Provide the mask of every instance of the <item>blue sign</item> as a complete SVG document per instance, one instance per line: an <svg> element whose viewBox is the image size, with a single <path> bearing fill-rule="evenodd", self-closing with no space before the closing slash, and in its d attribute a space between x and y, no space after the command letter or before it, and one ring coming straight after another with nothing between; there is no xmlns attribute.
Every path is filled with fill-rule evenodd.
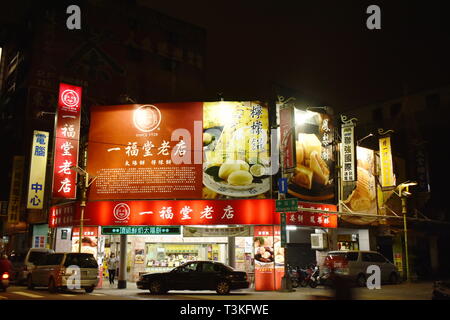
<svg viewBox="0 0 450 320"><path fill-rule="evenodd" d="M288 186L288 182L287 184L288 179L286 178L280 178L278 181L278 185L279 193L286 194L287 192Z"/></svg>

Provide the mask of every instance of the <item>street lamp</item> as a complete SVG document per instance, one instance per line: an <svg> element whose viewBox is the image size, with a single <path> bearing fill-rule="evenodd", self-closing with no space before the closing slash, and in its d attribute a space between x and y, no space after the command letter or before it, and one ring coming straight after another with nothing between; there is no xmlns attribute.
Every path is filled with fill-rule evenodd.
<svg viewBox="0 0 450 320"><path fill-rule="evenodd" d="M417 182L404 182L397 186L398 191L397 195L401 198L404 229L404 234L405 252L406 274L406 278L407 282L411 281L410 275L409 264L408 244L407 237L407 219L406 221L407 207L406 198L412 195L409 191L409 187L417 185Z"/></svg>
<svg viewBox="0 0 450 320"><path fill-rule="evenodd" d="M357 141L357 146L359 146L362 141L368 138L373 136L373 133L371 133L366 136L358 140Z"/></svg>
<svg viewBox="0 0 450 320"><path fill-rule="evenodd" d="M83 176L83 182L80 184L82 193L81 196L81 201L80 206L81 210L80 221L79 242L78 252L81 253L82 241L83 230L84 216L85 206L86 208L87 195L86 197L87 190L90 186L96 179L97 177L93 177L91 181L89 181L90 177L89 178L89 173L83 169L77 166L74 166L70 167L71 170L76 172L81 176Z"/></svg>

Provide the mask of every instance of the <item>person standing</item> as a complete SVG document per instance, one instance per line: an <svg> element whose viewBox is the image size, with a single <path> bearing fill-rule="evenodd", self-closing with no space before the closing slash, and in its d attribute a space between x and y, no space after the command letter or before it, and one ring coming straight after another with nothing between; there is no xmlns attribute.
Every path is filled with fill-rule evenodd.
<svg viewBox="0 0 450 320"><path fill-rule="evenodd" d="M108 268L109 279L110 285L114 285L114 281L116 273L116 270L118 266L118 259L116 258L114 253L111 253L110 257L107 264Z"/></svg>

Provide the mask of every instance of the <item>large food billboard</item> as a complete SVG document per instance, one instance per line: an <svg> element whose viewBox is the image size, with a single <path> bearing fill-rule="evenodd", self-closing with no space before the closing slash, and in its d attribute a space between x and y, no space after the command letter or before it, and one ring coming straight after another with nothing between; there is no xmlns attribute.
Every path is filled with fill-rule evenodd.
<svg viewBox="0 0 450 320"><path fill-rule="evenodd" d="M374 151L370 149L357 146L357 180L356 187L346 199L342 199L344 204L343 211L349 211L360 213L375 215L377 214L377 190L375 174L375 168ZM377 219L373 217L364 217L358 216L358 217L342 215L342 219L355 224L364 224L371 223Z"/></svg>
<svg viewBox="0 0 450 320"><path fill-rule="evenodd" d="M244 198L270 198L271 178L269 174L270 158L268 107L264 104L257 102L221 102L199 102L161 103L141 105L98 106L92 108L88 148L88 172L97 178L89 189L89 200L128 199L217 199Z"/></svg>
<svg viewBox="0 0 450 320"><path fill-rule="evenodd" d="M293 108L294 114L291 118L292 134L294 134L295 166L294 170L287 170L288 178L288 192L290 196L296 197L302 200L312 202L331 203L335 203L335 183L334 174L335 158L333 144L334 137L332 119L329 115L325 114L297 108ZM282 113L281 123L286 123ZM281 146L285 149L289 148L289 144Z"/></svg>

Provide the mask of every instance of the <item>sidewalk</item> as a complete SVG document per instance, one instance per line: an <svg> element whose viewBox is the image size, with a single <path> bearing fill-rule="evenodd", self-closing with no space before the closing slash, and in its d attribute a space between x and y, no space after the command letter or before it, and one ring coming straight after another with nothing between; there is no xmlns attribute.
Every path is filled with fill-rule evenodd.
<svg viewBox="0 0 450 320"><path fill-rule="evenodd" d="M304 288L297 288L291 292L269 291L256 291L252 288L241 290L232 291L230 295L221 296L212 291L172 291L167 294L159 296L154 296L150 294L148 290L142 290L137 288L135 282L127 282L127 288L118 290L117 285L117 279L112 287L106 277L103 282L102 288L97 288L97 292L109 295L137 298L172 299L196 299L229 300L312 300L328 299L333 296L333 292L329 289L321 287L313 289L308 287ZM361 300L427 300L431 299L432 287L432 282L420 282L416 283L403 283L396 285L382 285L381 289L377 290L370 290L366 288L354 288L353 293L354 299Z"/></svg>

